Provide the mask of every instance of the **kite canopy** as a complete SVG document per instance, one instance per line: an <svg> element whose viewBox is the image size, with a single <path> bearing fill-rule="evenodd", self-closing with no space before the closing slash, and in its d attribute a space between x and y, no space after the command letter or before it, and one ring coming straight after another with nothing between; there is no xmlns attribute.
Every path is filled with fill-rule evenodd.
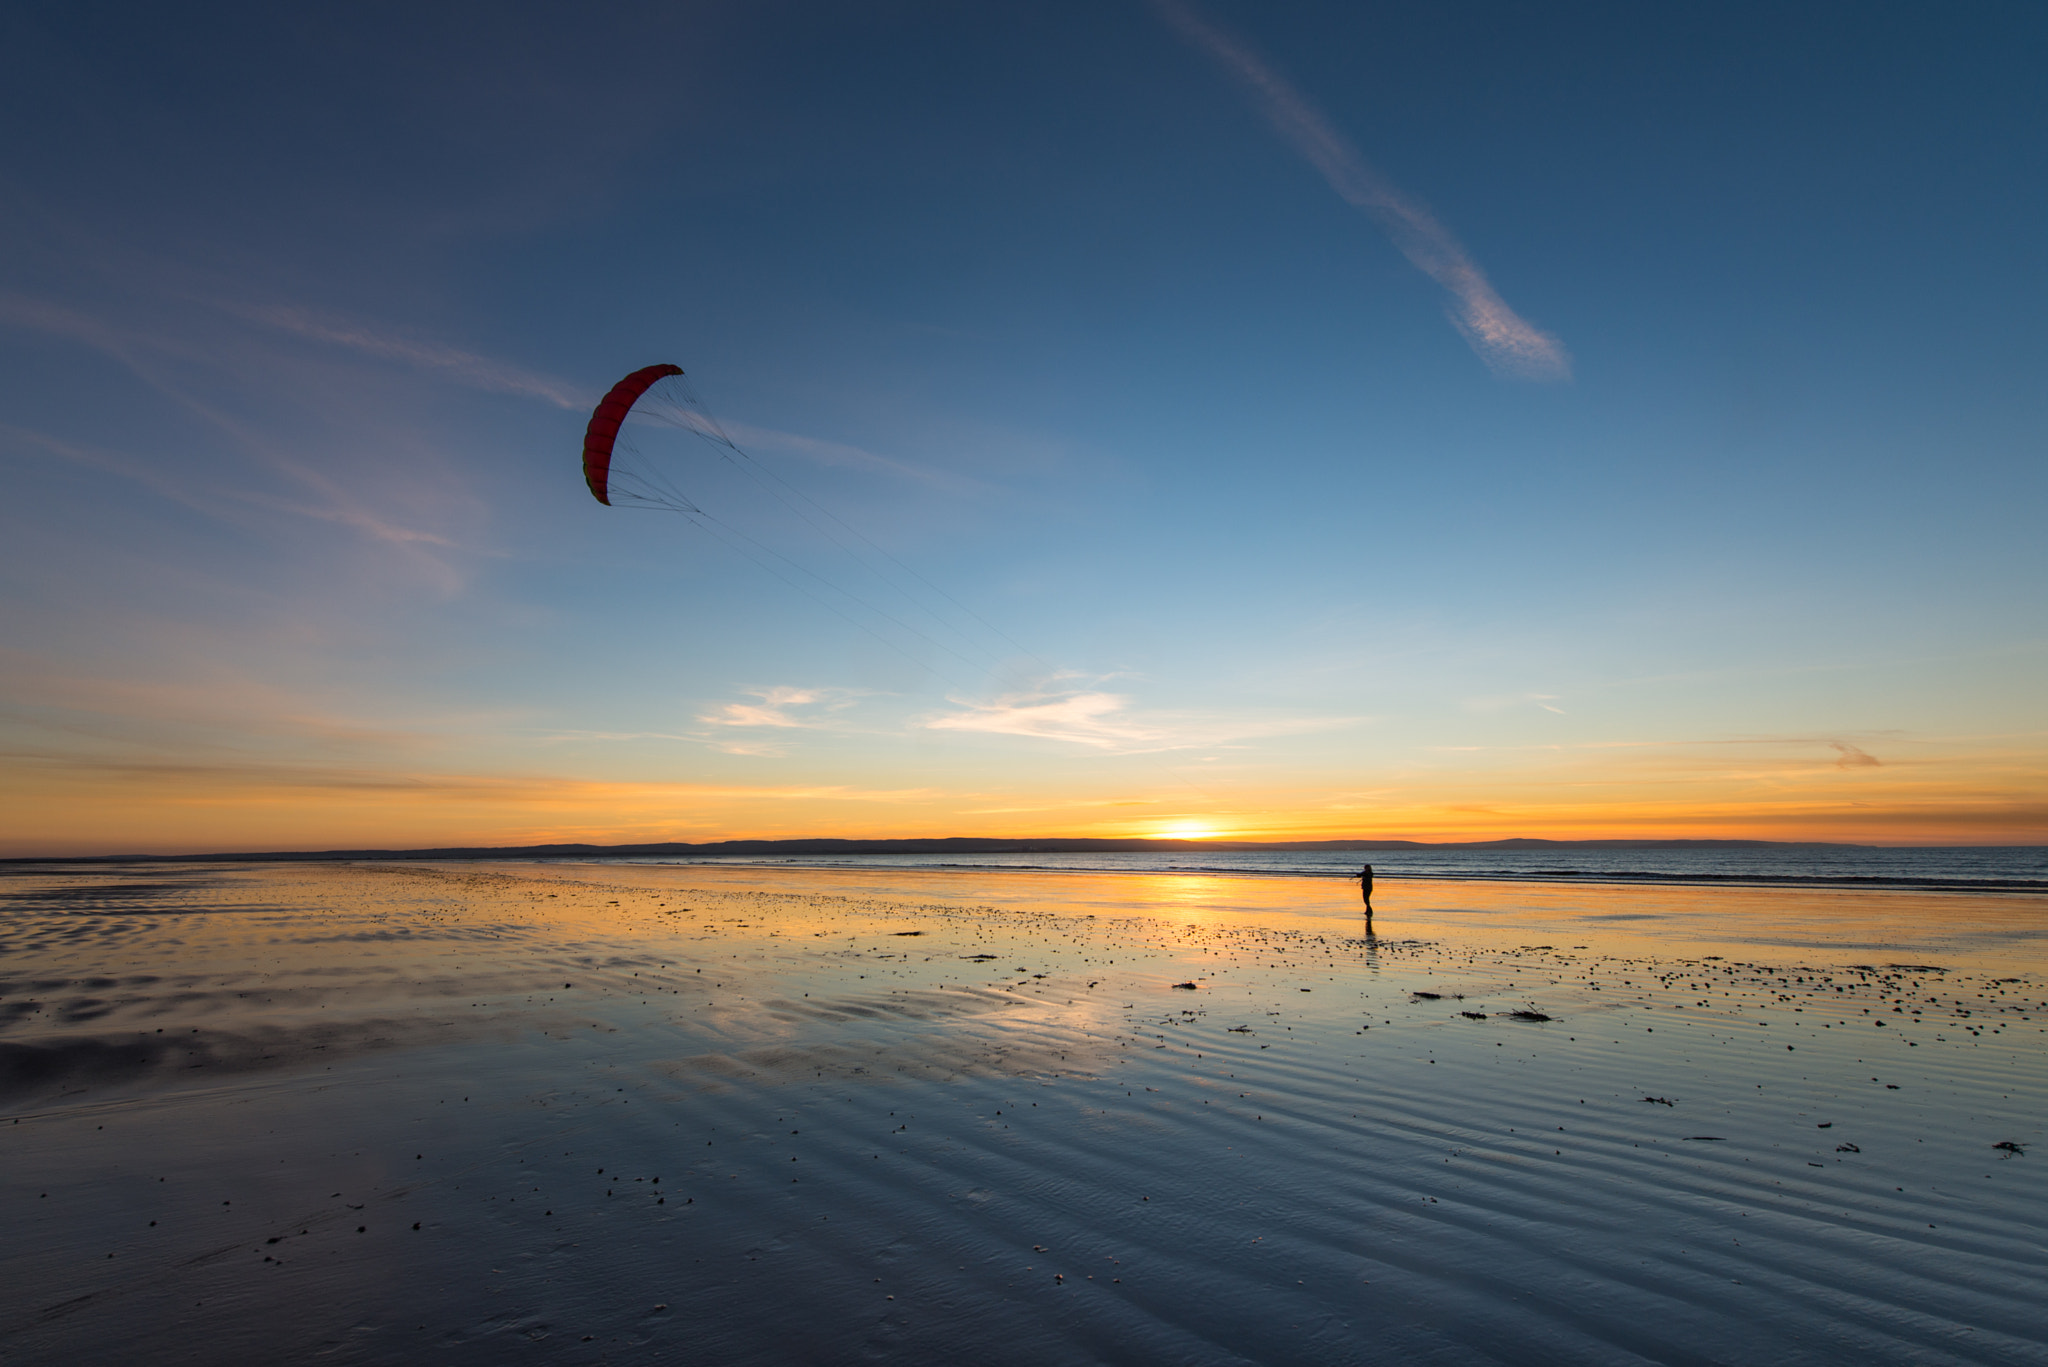
<svg viewBox="0 0 2048 1367"><path fill-rule="evenodd" d="M627 414L647 390L662 379L683 374L682 368L671 364L656 364L633 372L616 383L594 410L586 431L583 455L584 474L591 493L601 504L611 505L609 485L613 450L619 430Z"/></svg>

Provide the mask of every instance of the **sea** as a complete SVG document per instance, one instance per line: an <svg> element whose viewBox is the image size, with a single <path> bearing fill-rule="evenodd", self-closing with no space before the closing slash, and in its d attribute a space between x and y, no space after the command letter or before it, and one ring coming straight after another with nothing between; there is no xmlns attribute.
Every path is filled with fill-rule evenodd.
<svg viewBox="0 0 2048 1367"><path fill-rule="evenodd" d="M1357 878L1362 864L1371 864L1377 881L1408 878L1586 883L1833 887L1998 893L2048 893L2048 846L1883 847L1830 844L1728 844L1611 846L1558 843L1513 847L1433 847L1294 850L1186 850L1133 852L650 856L567 860L558 862L641 864L715 864L786 868L980 870L1149 874L1206 874L1310 878Z"/></svg>

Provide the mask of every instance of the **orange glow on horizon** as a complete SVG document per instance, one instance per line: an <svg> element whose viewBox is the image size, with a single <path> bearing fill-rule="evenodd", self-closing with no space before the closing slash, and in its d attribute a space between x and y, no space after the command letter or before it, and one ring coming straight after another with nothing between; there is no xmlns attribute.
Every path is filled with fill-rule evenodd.
<svg viewBox="0 0 2048 1367"><path fill-rule="evenodd" d="M2048 756L1957 747L1874 766L1704 763L1684 755L1655 763L1637 751L1406 769L1365 790L1318 773L1250 772L1211 782L1230 805L1182 817L1170 789L1084 772L1064 784L1030 772L1003 779L980 773L773 769L775 781L697 782L509 770L243 763L16 765L0 781L0 857L581 844L707 843L733 839L1146 838L1240 841L1578 839L1748 839L1901 845L2048 844Z"/></svg>

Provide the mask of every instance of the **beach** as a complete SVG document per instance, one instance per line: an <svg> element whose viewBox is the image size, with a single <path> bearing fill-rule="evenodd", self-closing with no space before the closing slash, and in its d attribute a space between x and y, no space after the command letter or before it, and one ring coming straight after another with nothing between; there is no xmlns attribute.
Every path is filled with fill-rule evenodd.
<svg viewBox="0 0 2048 1367"><path fill-rule="evenodd" d="M14 865L0 882L0 1157L6 1164L0 1362L753 1362L1218 1363L2048 1363L2047 1151L2048 899L2036 896L1400 880L1381 885L1372 935L1338 881L1212 875L479 863Z"/></svg>

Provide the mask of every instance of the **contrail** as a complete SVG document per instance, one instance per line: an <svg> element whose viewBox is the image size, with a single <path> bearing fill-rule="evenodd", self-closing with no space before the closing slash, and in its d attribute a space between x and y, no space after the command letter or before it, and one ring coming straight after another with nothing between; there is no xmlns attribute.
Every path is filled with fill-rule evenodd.
<svg viewBox="0 0 2048 1367"><path fill-rule="evenodd" d="M1177 0L1150 0L1157 12L1188 41L1209 52L1243 85L1273 128L1316 168L1341 198L1372 216L1411 263L1442 285L1454 298L1449 316L1476 352L1498 372L1528 379L1559 380L1570 377L1570 359L1561 342L1522 319L1506 304L1454 236L1422 205L1385 179L1279 72L1238 40Z"/></svg>

